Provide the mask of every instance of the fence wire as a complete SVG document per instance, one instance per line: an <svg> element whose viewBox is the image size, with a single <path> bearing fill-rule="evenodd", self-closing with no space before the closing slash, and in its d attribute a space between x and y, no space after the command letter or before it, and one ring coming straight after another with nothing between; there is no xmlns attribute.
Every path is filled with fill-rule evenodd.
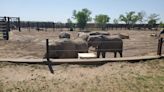
<svg viewBox="0 0 164 92"><path fill-rule="evenodd" d="M120 48L116 48L112 49L113 48L105 49L101 49L101 51L111 51L115 50L119 51L119 50L121 51L122 50L126 57L127 56L132 56L141 55L145 53L152 53L150 52L156 53L158 48L158 43L157 39L155 43L155 41L150 42L144 41L127 41L123 40L123 47L119 49ZM7 54L11 55L20 54L20 56L28 56L33 55L38 57L41 58L46 54L46 43L41 45L42 44L37 44L36 46L36 43L34 49L33 46L32 47L31 42L27 43L26 42L26 46L19 45L22 44L24 43L19 42L19 44L17 42L17 46L11 47L13 46L7 46L8 43L5 43L5 45L0 44L0 57L3 57L4 54L9 55ZM78 49L80 50L74 49L57 49L53 50L53 48L50 48L50 53L55 52L70 52L71 55L71 52L82 52L87 50L85 49ZM89 52L95 52L96 54L96 49L92 47L90 47L89 50ZM116 41L112 41L113 43L118 42ZM52 45L54 44L50 45L48 46L54 46ZM107 43L105 40L104 43ZM29 43L29 47L28 45Z"/></svg>

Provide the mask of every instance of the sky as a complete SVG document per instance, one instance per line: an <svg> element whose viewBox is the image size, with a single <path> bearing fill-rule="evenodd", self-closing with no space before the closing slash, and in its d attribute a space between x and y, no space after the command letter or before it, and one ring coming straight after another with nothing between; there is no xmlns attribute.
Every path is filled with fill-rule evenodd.
<svg viewBox="0 0 164 92"><path fill-rule="evenodd" d="M63 22L63 23L67 22L67 19L72 17L73 10L77 10L77 11L82 9L85 8L89 9L92 12L91 17L95 18L95 15L101 14L105 14L109 16L111 18L110 21L112 23L114 18L118 18L120 14L125 14L126 12L133 11L137 12L144 11L145 11L147 16L153 13L159 14L160 20L164 22L164 0L0 0L0 16L5 16L20 17L21 20L28 21L46 21Z"/></svg>

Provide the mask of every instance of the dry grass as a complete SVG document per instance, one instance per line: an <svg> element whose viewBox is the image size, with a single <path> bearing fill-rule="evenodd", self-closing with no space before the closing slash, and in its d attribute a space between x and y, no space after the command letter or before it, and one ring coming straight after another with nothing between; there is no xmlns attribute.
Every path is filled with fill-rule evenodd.
<svg viewBox="0 0 164 92"><path fill-rule="evenodd" d="M0 92L164 92L164 60L162 59L160 60L150 60L152 61L134 63L122 62L108 63L101 66L93 66L67 65L63 65L53 66L54 74L50 73L47 66L45 65L36 65L18 64L4 63L0 63Z"/></svg>

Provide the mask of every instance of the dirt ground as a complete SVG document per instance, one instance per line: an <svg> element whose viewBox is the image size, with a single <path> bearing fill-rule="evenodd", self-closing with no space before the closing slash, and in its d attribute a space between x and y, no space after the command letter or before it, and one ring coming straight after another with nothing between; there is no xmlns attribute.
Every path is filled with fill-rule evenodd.
<svg viewBox="0 0 164 92"><path fill-rule="evenodd" d="M58 39L58 35L61 31L62 30L56 31L48 30L48 32L42 31L39 32L35 30L27 31L27 29L22 29L22 32L18 32L17 30L10 32L10 39L11 40L7 41L0 40L0 58L43 58L46 48L46 41L47 37L51 41ZM130 30L109 30L108 32L112 35L120 33L121 34L129 35L130 37L130 39L124 39L123 42L124 42L123 45L124 50L123 51L123 57L139 56L148 55L156 55L157 51L157 47L158 41L157 37L149 36L152 34L157 34L160 32L158 31L148 31ZM76 39L77 37L77 30L75 33L75 31L73 32L69 32L71 35L71 39ZM112 57L115 55L112 53L107 53L107 57Z"/></svg>
<svg viewBox="0 0 164 92"><path fill-rule="evenodd" d="M157 60L153 60L144 62L143 61L135 63L123 62L118 62L108 63L100 66L72 65L67 65L67 64L52 66L53 71L54 69L54 74L51 74L47 65L27 64L17 64L5 62L0 62L0 92L164 92L164 63L162 58ZM23 32L14 31L10 33L10 40L6 41L0 40L0 58L42 58L45 52L45 39L50 38L48 39L54 40L58 38L59 31L53 32L54 31L46 32L41 32L33 31L29 32L24 30ZM138 31L130 30L132 31L126 30L114 30L112 31L107 31L111 34L115 34L119 33L129 35L131 39L124 39L124 49L123 56L126 57L135 56L152 55L156 55L157 45L157 38L149 35L159 33L155 31ZM77 39L77 32L71 32L71 39ZM106 57L113 57L113 53L109 53Z"/></svg>

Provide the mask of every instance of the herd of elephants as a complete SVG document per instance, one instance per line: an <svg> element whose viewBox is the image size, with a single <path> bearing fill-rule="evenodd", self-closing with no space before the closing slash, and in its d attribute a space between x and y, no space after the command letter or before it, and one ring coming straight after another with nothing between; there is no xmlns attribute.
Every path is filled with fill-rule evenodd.
<svg viewBox="0 0 164 92"><path fill-rule="evenodd" d="M78 34L78 38L76 39L70 39L71 35L67 32L61 32L59 35L59 39L54 41L53 42L49 44L49 58L59 59L62 58L76 58L78 57L78 53L88 53L90 47L93 47L97 53L97 58L99 58L101 54L103 58L105 58L106 52L112 52L114 53L114 57L116 57L118 52L120 55L120 57L122 57L123 47L123 40L121 39L128 39L129 37L130 36L120 35L122 34L114 35L110 35L109 33L105 32L88 32L90 33L80 32ZM47 56L47 52L44 57L45 59Z"/></svg>

